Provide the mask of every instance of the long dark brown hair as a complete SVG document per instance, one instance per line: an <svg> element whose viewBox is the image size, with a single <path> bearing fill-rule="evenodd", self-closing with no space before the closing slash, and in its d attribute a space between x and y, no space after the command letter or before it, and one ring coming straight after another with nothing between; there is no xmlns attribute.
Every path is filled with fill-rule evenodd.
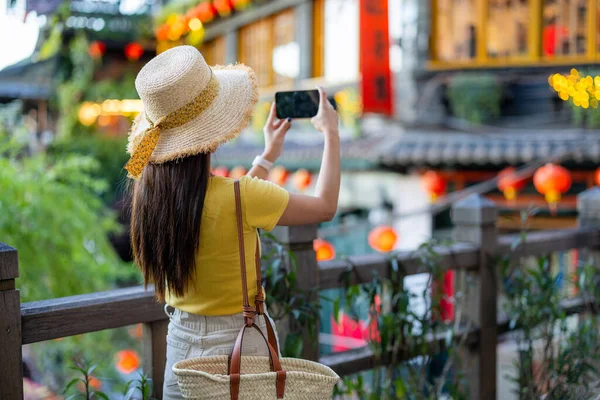
<svg viewBox="0 0 600 400"><path fill-rule="evenodd" d="M196 267L195 257L199 244L201 217L210 174L210 154L200 154L175 161L158 164L150 164L145 167L141 179L133 183L132 196L131 237L134 260L142 272L145 284L154 283L156 299L164 302L166 290L177 296L183 296L189 281Z"/></svg>

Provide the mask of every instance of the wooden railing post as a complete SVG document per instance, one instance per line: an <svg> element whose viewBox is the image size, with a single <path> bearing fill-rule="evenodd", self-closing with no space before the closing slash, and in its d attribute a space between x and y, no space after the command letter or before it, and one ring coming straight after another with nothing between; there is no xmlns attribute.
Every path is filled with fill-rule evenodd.
<svg viewBox="0 0 600 400"><path fill-rule="evenodd" d="M162 399L162 395L164 375L166 359L166 340L168 324L168 320L165 314L165 319L148 323L143 325L142 356L144 373L153 380L153 398Z"/></svg>
<svg viewBox="0 0 600 400"><path fill-rule="evenodd" d="M591 228L600 230L600 190L597 186L581 192L577 197L578 225L581 228ZM600 269L600 249L581 249L579 259L585 262L593 262L596 268Z"/></svg>
<svg viewBox="0 0 600 400"><path fill-rule="evenodd" d="M22 353L22 342L20 300L19 292L15 287L15 280L19 275L17 250L0 242L0 342L1 358L0 365L0 399L13 399L17 400L23 398L23 376Z"/></svg>
<svg viewBox="0 0 600 400"><path fill-rule="evenodd" d="M581 228L589 228L600 229L600 187L594 187L580 193L577 197L578 225Z"/></svg>
<svg viewBox="0 0 600 400"><path fill-rule="evenodd" d="M296 279L298 287L301 291L309 292L314 289L318 289L319 277L316 255L313 249L313 242L317 235L317 225L301 225L303 226L281 227L277 227L273 232L277 239L287 247L294 255L296 262ZM309 360L316 361L319 359L319 347L318 338L320 329L318 319L315 326L316 332L312 332L313 336L304 326L303 329L303 349L302 358ZM311 300L316 300L318 293L313 290ZM285 345L282 341L281 346Z"/></svg>
<svg viewBox="0 0 600 400"><path fill-rule="evenodd" d="M479 341L478 354L474 359L470 382L470 390L471 398L491 400L496 399L497 343L497 285L494 265L490 264L490 257L496 249L498 240L496 225L497 215L497 209L494 203L481 195L474 194L454 204L452 208L452 219L455 226L454 234L457 241L466 242L477 245L480 249L479 269L474 275L477 288L475 292L479 298L468 302L472 307L465 311L474 325L479 327Z"/></svg>

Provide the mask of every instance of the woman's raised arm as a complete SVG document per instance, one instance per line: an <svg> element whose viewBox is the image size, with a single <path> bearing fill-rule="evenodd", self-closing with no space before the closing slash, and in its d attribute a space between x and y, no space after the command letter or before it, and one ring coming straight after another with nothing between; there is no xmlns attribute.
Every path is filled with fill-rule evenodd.
<svg viewBox="0 0 600 400"><path fill-rule="evenodd" d="M290 198L287 206L277 225L297 225L317 223L331 220L337 211L338 199L340 187L340 142L338 128L338 117L336 111L328 100L324 88L318 87L320 95L320 103L318 113L311 121L317 130L324 134L324 149L321 167L318 177L314 196L290 193Z"/></svg>

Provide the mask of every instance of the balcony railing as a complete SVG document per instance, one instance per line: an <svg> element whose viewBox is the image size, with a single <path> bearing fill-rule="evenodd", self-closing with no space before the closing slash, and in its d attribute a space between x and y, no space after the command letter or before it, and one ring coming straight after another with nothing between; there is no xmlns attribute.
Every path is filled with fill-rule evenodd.
<svg viewBox="0 0 600 400"><path fill-rule="evenodd" d="M142 353L144 372L154 380L154 396L161 398L166 346L165 339L168 321L161 305L154 300L152 292L137 287L20 304L19 292L15 287L15 280L19 277L17 250L0 243L0 350L2 357L0 364L0 399L18 399L23 397L22 364L22 345L140 323L144 323ZM473 328L468 331L468 347L477 361L477 371L469 375L472 398L481 399L496 399L497 339L499 335L512 329L507 321L500 320L497 311L497 287L494 268L490 268L490 256L510 253L516 257L542 255L562 250L587 248L591 251L600 248L600 189L594 188L580 194L578 199L579 225L578 229L537 232L528 234L526 242L513 249L514 235L499 236L496 229L497 211L495 205L484 197L473 195L454 204L452 211L456 244L439 250L447 269L463 270L472 275L477 285L476 311L471 314ZM317 226L276 228L275 235L294 252L297 262L297 281L302 290L336 288L343 286L341 276L352 266L352 284L370 281L373 270L383 277L392 275L391 259L383 255L364 255L351 257L347 260L317 263L312 245L317 233ZM343 376L373 368L386 357L376 359L367 347L329 355L319 356L317 346L309 344L309 333L305 332L304 358L321 361ZM420 273L420 260L414 253L398 253L406 275ZM580 313L584 308L583 300L576 298L563 301L563 306L568 313ZM416 356L407 353L405 359ZM446 339L431 337L433 341Z"/></svg>

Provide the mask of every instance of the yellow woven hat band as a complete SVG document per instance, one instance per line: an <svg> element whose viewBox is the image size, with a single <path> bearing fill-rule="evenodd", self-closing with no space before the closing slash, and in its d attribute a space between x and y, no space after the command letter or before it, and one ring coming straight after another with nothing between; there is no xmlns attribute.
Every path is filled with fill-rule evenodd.
<svg viewBox="0 0 600 400"><path fill-rule="evenodd" d="M195 119L211 105L218 94L219 90L219 80L211 73L211 77L205 88L190 102L156 121L151 121L146 114L146 118L150 126L135 137L131 156L124 168L128 171L128 177L135 179L140 179L144 168L148 163L159 141L161 130L173 129L182 126Z"/></svg>

